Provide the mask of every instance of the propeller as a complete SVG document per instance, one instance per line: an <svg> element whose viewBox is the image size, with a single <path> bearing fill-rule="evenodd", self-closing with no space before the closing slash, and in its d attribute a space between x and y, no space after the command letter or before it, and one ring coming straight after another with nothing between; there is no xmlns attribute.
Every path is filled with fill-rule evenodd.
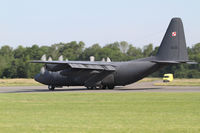
<svg viewBox="0 0 200 133"><path fill-rule="evenodd" d="M58 59L59 61L63 61L63 56L61 55Z"/></svg>
<svg viewBox="0 0 200 133"><path fill-rule="evenodd" d="M46 55L44 54L41 58L42 61L46 61Z"/></svg>
<svg viewBox="0 0 200 133"><path fill-rule="evenodd" d="M106 62L111 62L111 60L108 56Z"/></svg>
<svg viewBox="0 0 200 133"><path fill-rule="evenodd" d="M49 56L48 61L52 61L52 58L50 57Z"/></svg>
<svg viewBox="0 0 200 133"><path fill-rule="evenodd" d="M44 74L46 70L45 67L42 67L40 71L40 74L44 75L42 74Z"/></svg>
<svg viewBox="0 0 200 133"><path fill-rule="evenodd" d="M94 56L90 56L90 62L94 62L95 61L95 57Z"/></svg>
<svg viewBox="0 0 200 133"><path fill-rule="evenodd" d="M46 61L47 60L46 55L45 53L41 58L41 61ZM46 71L44 66L43 66L40 71L40 74L44 74L45 72Z"/></svg>
<svg viewBox="0 0 200 133"><path fill-rule="evenodd" d="M102 58L102 62L105 62L105 58Z"/></svg>

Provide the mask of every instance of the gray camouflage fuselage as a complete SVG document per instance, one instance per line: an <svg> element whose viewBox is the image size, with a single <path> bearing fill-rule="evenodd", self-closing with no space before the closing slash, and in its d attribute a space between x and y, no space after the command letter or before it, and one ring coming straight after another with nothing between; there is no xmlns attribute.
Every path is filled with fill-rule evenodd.
<svg viewBox="0 0 200 133"><path fill-rule="evenodd" d="M159 69L164 66L164 65L151 62L152 61L148 61L142 60L144 61L138 60L134 60L136 61L120 62L111 62L111 64L116 66L116 71L110 74L103 79L102 82L103 85L107 85L122 86L130 84L139 80L158 70ZM90 78L95 78L93 72L97 70L87 70L82 71L81 69L76 69L66 68L65 70L57 71L58 72L53 72L46 70L44 74L38 74L35 76L35 80L46 85L63 86L84 86L86 81Z"/></svg>

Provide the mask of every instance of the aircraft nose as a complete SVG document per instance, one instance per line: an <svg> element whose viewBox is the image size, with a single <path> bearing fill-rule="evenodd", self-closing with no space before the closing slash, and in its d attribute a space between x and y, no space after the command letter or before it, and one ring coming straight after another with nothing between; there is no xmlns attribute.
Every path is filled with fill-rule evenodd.
<svg viewBox="0 0 200 133"><path fill-rule="evenodd" d="M52 76L47 73L45 74L38 73L40 74L38 74L34 76L34 80L40 83L48 85L51 84L52 80Z"/></svg>
<svg viewBox="0 0 200 133"><path fill-rule="evenodd" d="M40 82L40 78L41 76L42 75L38 74L34 76L34 80L38 82Z"/></svg>

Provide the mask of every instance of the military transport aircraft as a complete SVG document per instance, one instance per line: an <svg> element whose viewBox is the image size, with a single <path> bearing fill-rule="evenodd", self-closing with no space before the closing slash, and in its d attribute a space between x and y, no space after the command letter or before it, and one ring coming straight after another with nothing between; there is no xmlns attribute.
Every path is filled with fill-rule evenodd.
<svg viewBox="0 0 200 133"><path fill-rule="evenodd" d="M96 61L92 62L88 61L49 61L39 60L31 61L31 63L43 63L45 67L44 66L40 73L35 76L35 80L43 84L48 85L49 90L53 90L57 87L68 86L84 86L90 89L94 89L97 87L101 89L114 89L115 86L124 86L135 82L143 78L165 66L173 64L186 63L190 63L187 52L184 31L182 21L180 18L173 18L170 23L163 39L159 48L158 53L154 56L149 57L125 62L106 62Z"/></svg>

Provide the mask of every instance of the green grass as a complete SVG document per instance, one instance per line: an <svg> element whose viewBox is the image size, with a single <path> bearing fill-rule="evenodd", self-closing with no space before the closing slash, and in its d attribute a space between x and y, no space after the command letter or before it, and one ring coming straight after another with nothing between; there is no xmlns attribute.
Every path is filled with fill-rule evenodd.
<svg viewBox="0 0 200 133"><path fill-rule="evenodd" d="M175 79L171 82L167 82L163 83L164 82L154 83L154 85L159 86L200 86L200 79Z"/></svg>
<svg viewBox="0 0 200 133"><path fill-rule="evenodd" d="M51 92L53 93L42 93L0 94L0 132L3 133L106 133L133 133L131 132L140 133L200 133L200 93L57 93Z"/></svg>

